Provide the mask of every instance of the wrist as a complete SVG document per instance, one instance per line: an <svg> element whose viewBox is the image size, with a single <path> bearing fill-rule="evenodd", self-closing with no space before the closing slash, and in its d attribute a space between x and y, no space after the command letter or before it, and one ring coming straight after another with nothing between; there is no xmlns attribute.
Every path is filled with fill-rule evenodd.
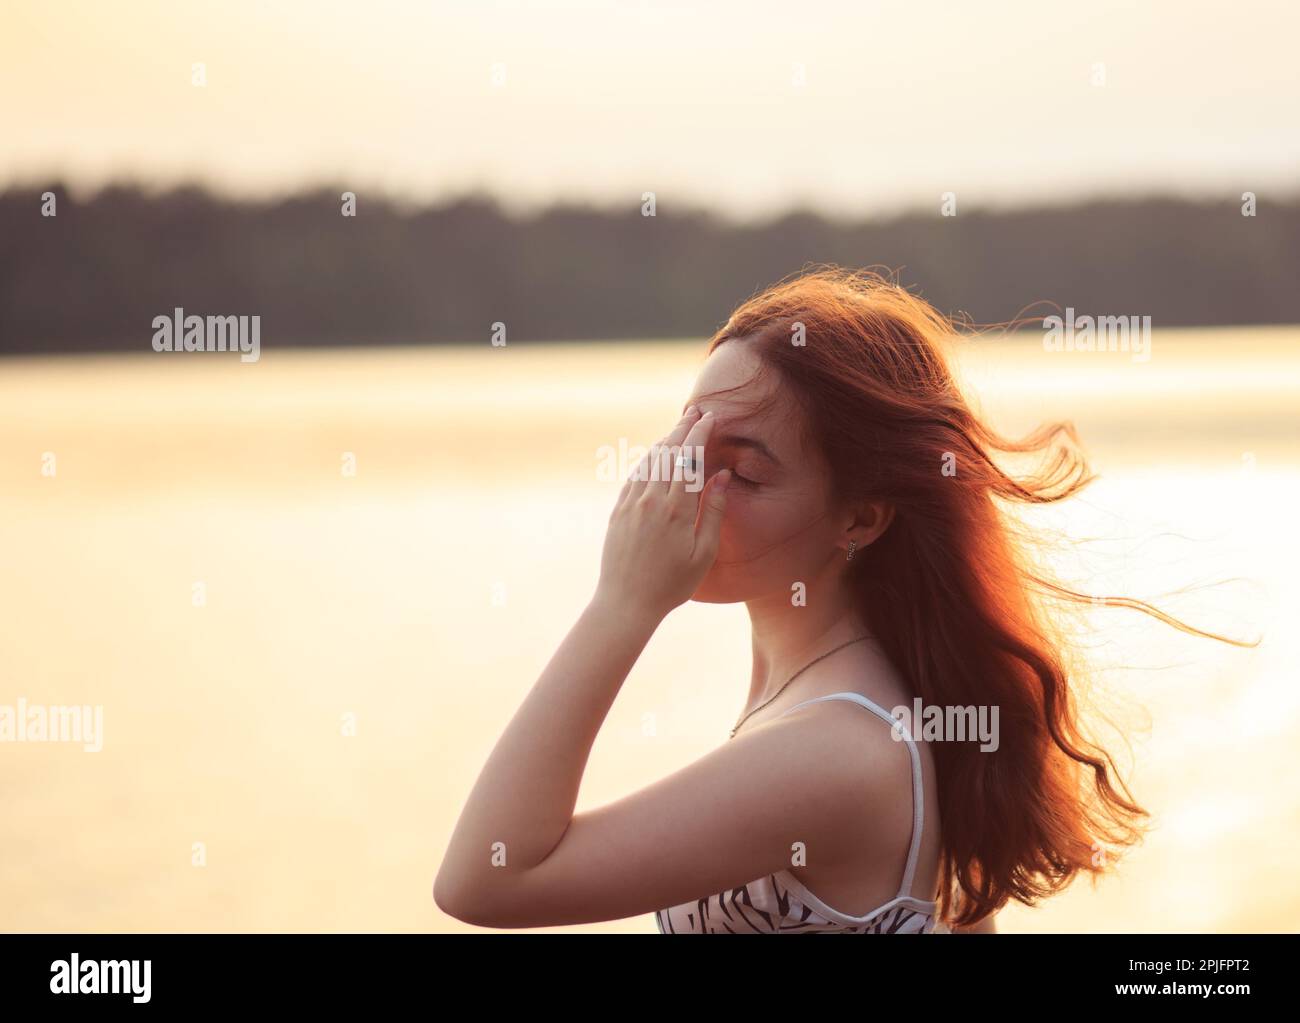
<svg viewBox="0 0 1300 1023"><path fill-rule="evenodd" d="M588 611L594 618L644 631L648 634L653 633L667 613L644 605L627 595L617 594L603 588L598 587L588 603Z"/></svg>

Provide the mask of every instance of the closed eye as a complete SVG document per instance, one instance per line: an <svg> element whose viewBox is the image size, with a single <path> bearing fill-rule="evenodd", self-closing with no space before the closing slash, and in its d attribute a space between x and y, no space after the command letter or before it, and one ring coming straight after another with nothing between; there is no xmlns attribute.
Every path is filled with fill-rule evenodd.
<svg viewBox="0 0 1300 1023"><path fill-rule="evenodd" d="M756 487L760 485L758 482L751 480L736 473L734 469L732 471L732 479L742 485L750 487Z"/></svg>

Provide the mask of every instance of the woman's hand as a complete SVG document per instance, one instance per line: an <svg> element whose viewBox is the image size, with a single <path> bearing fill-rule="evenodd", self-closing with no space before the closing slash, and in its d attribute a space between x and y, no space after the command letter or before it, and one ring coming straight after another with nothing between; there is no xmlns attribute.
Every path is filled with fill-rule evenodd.
<svg viewBox="0 0 1300 1023"><path fill-rule="evenodd" d="M700 488L705 446L715 418L709 413L701 417L693 405L668 435L652 447L625 483L610 517L602 557L597 598L658 621L691 597L716 557L730 471L721 469ZM695 459L696 471L690 473L675 464L679 452Z"/></svg>

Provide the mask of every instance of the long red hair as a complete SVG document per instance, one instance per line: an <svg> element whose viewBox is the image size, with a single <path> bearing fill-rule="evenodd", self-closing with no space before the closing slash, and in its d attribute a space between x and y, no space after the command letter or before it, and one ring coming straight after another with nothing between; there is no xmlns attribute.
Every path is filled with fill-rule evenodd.
<svg viewBox="0 0 1300 1023"><path fill-rule="evenodd" d="M1081 594L1052 581L1033 565L1024 533L997 502L1061 502L1094 480L1070 422L1046 424L1018 442L999 435L973 412L955 382L945 349L963 328L879 273L820 266L780 282L742 303L709 342L708 352L735 338L755 347L762 371L778 374L773 400L790 399L801 413L793 427L828 460L833 497L846 501L886 499L896 511L885 533L856 556L850 568L861 616L916 696L927 706L998 706L1001 746L984 753L975 742L937 742L934 751L943 831L939 912L952 925L970 926L1013 898L1029 905L1067 886L1079 871L1102 875L1110 853L1140 841L1147 812L1133 800L1109 754L1084 736L1067 666L1069 649L1044 610L1044 597L1137 608L1189 633L1252 646L1189 626L1140 600ZM1014 477L994 463L994 453L1050 456L1035 474Z"/></svg>

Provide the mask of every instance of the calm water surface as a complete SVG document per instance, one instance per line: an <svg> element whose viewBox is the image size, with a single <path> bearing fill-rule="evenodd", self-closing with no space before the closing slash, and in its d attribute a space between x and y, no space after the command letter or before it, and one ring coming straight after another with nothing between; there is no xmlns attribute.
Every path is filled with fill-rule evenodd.
<svg viewBox="0 0 1300 1023"><path fill-rule="evenodd" d="M0 743L0 926L13 931L462 930L432 904L431 883L462 802L492 744L576 617L595 583L605 523L619 483L599 478L597 450L653 442L676 418L703 355L701 341L415 351L264 352L257 365L219 354L0 360L0 540L5 562L0 703L102 705L104 750L54 743ZM1084 881L1037 909L1010 906L1000 917L1004 931L1294 930L1300 911L1293 850L1300 833L1297 510L1300 482L1300 329L1156 332L1149 363L1118 353L1048 353L1032 343L980 342L960 350L959 372L993 422L1013 434L1046 419L1073 419L1101 480L1068 507L1043 510L1035 522L1063 541L1047 553L1064 579L1090 591L1146 598L1198 625L1266 641L1250 651L1184 635L1134 612L1104 609L1065 620L1096 670L1089 697L1122 734L1110 747L1156 827L1115 876L1092 888ZM628 679L595 746L578 806L588 810L665 776L724 741L747 693L749 638L744 606L685 605L669 616ZM650 915L590 929L653 932Z"/></svg>

